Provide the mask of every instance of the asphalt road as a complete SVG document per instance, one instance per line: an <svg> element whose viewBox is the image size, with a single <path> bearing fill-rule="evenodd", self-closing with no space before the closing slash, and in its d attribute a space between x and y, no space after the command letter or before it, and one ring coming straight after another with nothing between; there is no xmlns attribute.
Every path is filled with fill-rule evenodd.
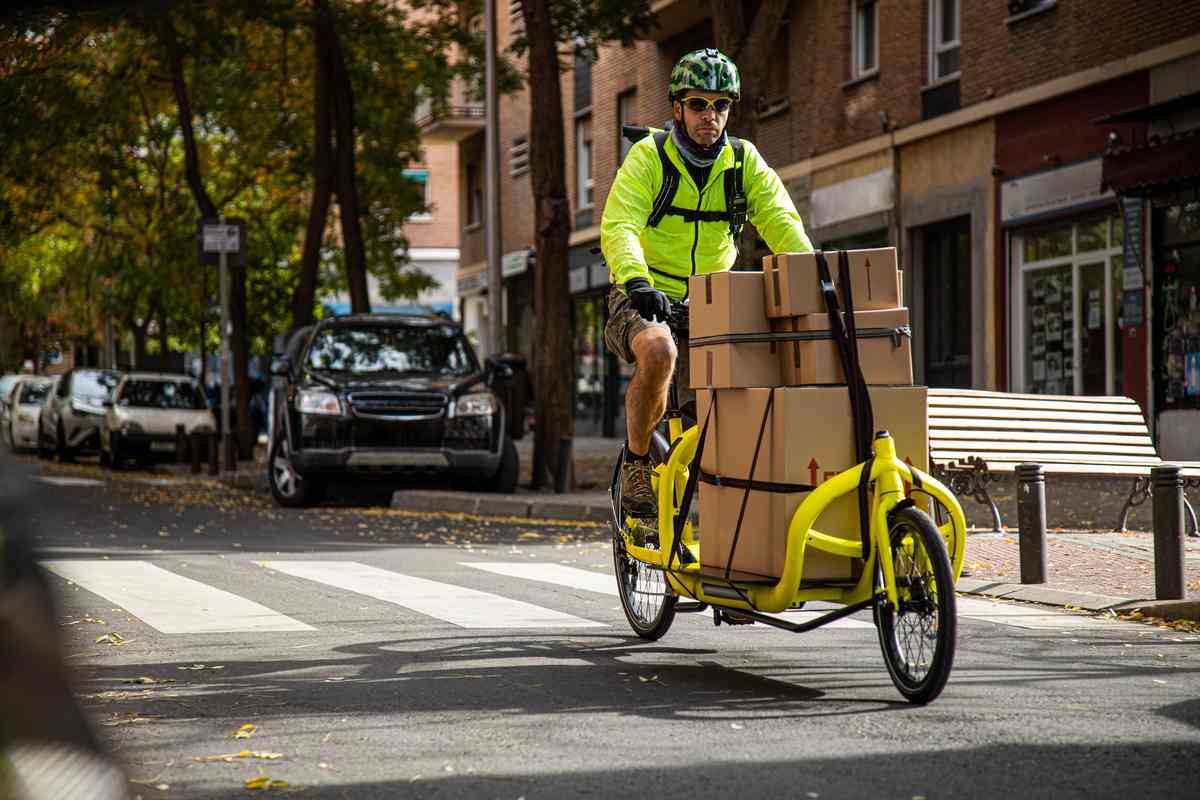
<svg viewBox="0 0 1200 800"><path fill-rule="evenodd" d="M274 508L268 500L212 485L92 481L99 471L78 468L42 488L39 546L61 592L63 625L85 703L143 798L219 798L257 795L243 784L260 775L289 783L267 794L311 798L785 797L789 798L1200 797L1200 636L1129 622L1103 620L1033 607L963 599L955 669L944 695L926 708L905 704L888 679L869 613L802 636L757 626L714 628L708 615L681 615L663 640L647 644L630 635L615 594L606 593L612 562L605 528L487 521L346 505L299 512ZM247 722L257 727L247 740L232 737ZM244 749L283 758L231 757ZM96 640L115 632L123 643Z"/></svg>

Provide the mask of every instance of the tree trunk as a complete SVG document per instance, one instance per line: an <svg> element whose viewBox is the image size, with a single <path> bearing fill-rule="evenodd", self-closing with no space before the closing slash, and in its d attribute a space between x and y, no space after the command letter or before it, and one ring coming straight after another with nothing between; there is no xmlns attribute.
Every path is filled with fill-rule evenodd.
<svg viewBox="0 0 1200 800"><path fill-rule="evenodd" d="M345 58L327 0L317 0L316 5L319 23L327 27L333 120L335 135L335 182L343 240L345 264L352 311L356 313L370 312L365 246L361 220L361 207L356 178L354 95Z"/></svg>
<svg viewBox="0 0 1200 800"><path fill-rule="evenodd" d="M521 6L529 44L528 67L531 102L530 128L531 176L535 207L535 301L533 369L535 385L537 421L534 462L540 468L532 477L532 485L538 489L559 473L560 441L574 436L569 394L574 370L571 358L570 301L567 268L570 222L565 180L565 149L561 87L557 43L547 0L525 0Z"/></svg>
<svg viewBox="0 0 1200 800"><path fill-rule="evenodd" d="M299 283L293 298L293 327L298 328L312 324L321 251L333 189L334 175L334 162L332 144L332 111L330 99L330 58L328 36L329 28L318 15L312 22L315 56L314 97L314 185L302 254Z"/></svg>
<svg viewBox="0 0 1200 800"><path fill-rule="evenodd" d="M131 332L133 340L133 352L131 358L131 366L133 370L146 369L147 345L147 335L148 321L144 321L142 324L130 323L129 328Z"/></svg>
<svg viewBox="0 0 1200 800"><path fill-rule="evenodd" d="M164 3L160 13L158 31L160 40L166 52L172 87L176 103L178 121L184 145L185 161L185 172L188 185L201 216L211 218L218 216L218 211L207 191L201 175L188 88L183 68L183 55L170 14L170 3Z"/></svg>
<svg viewBox="0 0 1200 800"><path fill-rule="evenodd" d="M730 133L754 143L758 132L757 110L763 98L775 44L781 32L781 26L790 0L763 0L751 23L747 21L743 3L724 0L710 0L714 37L717 47L737 64L741 77L741 98L728 125ZM739 263L753 265L756 233L751 225L746 225L739 246Z"/></svg>

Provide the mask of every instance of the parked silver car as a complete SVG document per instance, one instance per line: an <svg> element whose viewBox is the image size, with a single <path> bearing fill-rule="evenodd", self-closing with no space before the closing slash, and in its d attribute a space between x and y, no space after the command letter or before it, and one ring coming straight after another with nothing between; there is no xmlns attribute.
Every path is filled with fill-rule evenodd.
<svg viewBox="0 0 1200 800"><path fill-rule="evenodd" d="M104 402L105 411L100 434L100 459L102 464L118 467L126 459L133 458L143 462L175 454L176 425L183 425L186 433L213 433L216 429L215 416L208 406L202 387L195 379L184 375L156 373L129 373L122 377L112 393L111 399Z"/></svg>
<svg viewBox="0 0 1200 800"><path fill-rule="evenodd" d="M9 406L11 393L16 384L23 376L16 373L10 373L0 376L0 430L6 438L7 443L11 446L12 442L9 436L10 411Z"/></svg>
<svg viewBox="0 0 1200 800"><path fill-rule="evenodd" d="M54 384L53 379L41 376L23 375L14 385L8 398L8 414L5 432L9 445L13 451L36 448L38 439L38 422L43 405Z"/></svg>
<svg viewBox="0 0 1200 800"><path fill-rule="evenodd" d="M38 448L41 455L55 453L63 461L70 461L83 451L99 452L100 428L104 413L104 401L108 399L120 376L117 371L91 368L79 368L64 373L43 408L39 422Z"/></svg>

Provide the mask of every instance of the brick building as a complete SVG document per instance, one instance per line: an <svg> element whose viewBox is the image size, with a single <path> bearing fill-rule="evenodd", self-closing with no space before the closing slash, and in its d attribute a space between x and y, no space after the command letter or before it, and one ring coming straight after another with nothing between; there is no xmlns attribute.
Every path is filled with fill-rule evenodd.
<svg viewBox="0 0 1200 800"><path fill-rule="evenodd" d="M1101 181L1113 143L1150 143L1156 124L1172 137L1196 122L1196 75L1200 75L1200 4L1153 0L1133 4L1094 0L794 0L775 44L755 142L787 185L817 247L898 246L914 325L917 380L930 384L1053 393L1125 393L1141 402L1152 425L1162 418L1200 431L1200 373L1192 395L1186 365L1200 360L1200 318L1188 322L1200 284L1200 232L1194 196L1168 193L1144 199ZM659 25L646 41L602 48L596 61L563 75L568 189L575 206L569 265L576 339L577 431L621 435L621 399L630 368L605 355L601 338L607 277L594 254L604 200L625 147L618 133L623 122L660 124L671 116L665 90L671 64L681 53L713 43L708 3L657 0ZM528 179L511 167L528 124L528 98L520 95L502 99L501 141L511 160L503 171L504 243L518 281L529 281L528 261L512 256L532 246L532 213ZM509 287L510 346L528 351L522 308L532 293ZM482 231L464 231L462 280L484 270ZM474 145L482 194L482 134ZM501 43L513 16L501 13ZM1169 105L1166 117L1146 110ZM729 126L738 132L738 107Z"/></svg>

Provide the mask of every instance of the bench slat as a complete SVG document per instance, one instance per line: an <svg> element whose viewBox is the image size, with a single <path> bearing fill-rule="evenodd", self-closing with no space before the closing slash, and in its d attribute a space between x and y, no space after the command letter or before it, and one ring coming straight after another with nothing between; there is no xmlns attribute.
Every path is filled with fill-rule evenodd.
<svg viewBox="0 0 1200 800"><path fill-rule="evenodd" d="M962 428L978 428L977 435L984 435L991 430L1043 430L1089 432L1136 435L1143 432L1144 425L1140 427L1135 425L1098 422L1090 425L1086 421L1077 419L1072 422L1044 421L1021 419L1006 419L992 420L955 417L939 419L940 425Z"/></svg>
<svg viewBox="0 0 1200 800"><path fill-rule="evenodd" d="M1117 402L1129 399L1122 396L1083 395L1055 395L1024 393L995 392L982 390L960 389L930 388L927 395L932 399L945 397L964 398L986 398L992 402L1007 403L1016 400L1027 400L1060 399L1080 402L1103 403Z"/></svg>
<svg viewBox="0 0 1200 800"><path fill-rule="evenodd" d="M1145 425L1140 413L1121 413L1062 411L1047 409L1034 412L1028 409L994 407L958 407L946 410L946 416L985 419L1026 419L1074 421L1082 427L1093 421L1120 423L1135 425Z"/></svg>
<svg viewBox="0 0 1200 800"><path fill-rule="evenodd" d="M1153 447L1154 443L1149 435L1092 434L1077 432L1066 433L1053 431L1025 431L988 429L987 438L997 441L1071 442ZM930 424L930 437L940 439L964 439L975 440L980 436L981 430L966 428L936 428Z"/></svg>
<svg viewBox="0 0 1200 800"><path fill-rule="evenodd" d="M1105 457L1101 455L1081 454L1017 453L989 453L985 455L975 452L959 450L939 450L933 449L930 456L936 461L954 461L965 460L978 456L990 464L1003 462L1054 463L1081 463L1119 465L1131 464L1155 466L1164 463L1156 457L1124 456Z"/></svg>
<svg viewBox="0 0 1200 800"><path fill-rule="evenodd" d="M1111 466L1090 464L1051 464L1042 464L1044 473L1129 477L1142 477L1151 475L1151 466L1126 465ZM989 464L989 471L995 473L1009 473L1014 472L1019 462L1001 462L996 464ZM968 469L970 465L952 465L949 469Z"/></svg>
<svg viewBox="0 0 1200 800"><path fill-rule="evenodd" d="M985 458L994 452L1017 451L1031 453L1052 453L1056 454L1089 453L1150 457L1157 459L1157 453L1153 446L1135 446L1107 444L1045 442L1037 441L1015 442L999 442L982 439L946 439L930 436L930 447L934 450L957 450L977 453Z"/></svg>
<svg viewBox="0 0 1200 800"><path fill-rule="evenodd" d="M1020 408L1038 411L1047 410L1081 411L1087 413L1101 412L1118 413L1135 413L1142 417L1141 407L1134 401L1122 403L1083 403L1055 398L1049 398L1045 401L1015 400L1006 402L990 398L938 398L930 396L929 401L930 413L948 413L948 409L981 407L986 408Z"/></svg>

